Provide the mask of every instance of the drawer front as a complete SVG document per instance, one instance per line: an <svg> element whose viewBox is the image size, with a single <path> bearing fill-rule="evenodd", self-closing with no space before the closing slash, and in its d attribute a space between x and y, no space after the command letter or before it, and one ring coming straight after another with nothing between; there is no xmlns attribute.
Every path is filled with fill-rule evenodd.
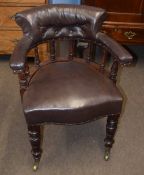
<svg viewBox="0 0 144 175"><path fill-rule="evenodd" d="M127 44L128 43L136 43L134 44L138 43L141 44L139 43L144 43L144 29L142 28L136 28L132 27L131 29L131 27L127 28L119 27L108 27L104 26L102 30L105 33L111 37L119 42Z"/></svg>
<svg viewBox="0 0 144 175"><path fill-rule="evenodd" d="M109 12L114 12L129 13L140 13L141 11L143 1L141 0L124 0L126 1L122 0L84 0L84 4L87 5L89 5L103 8L107 10Z"/></svg>
<svg viewBox="0 0 144 175"><path fill-rule="evenodd" d="M7 29L5 28L10 28L10 27L14 28L18 27L15 22L13 18L12 20L12 16L16 14L16 13L27 9L31 7L0 7L0 29L4 28Z"/></svg>
<svg viewBox="0 0 144 175"><path fill-rule="evenodd" d="M23 35L21 31L0 31L0 44L1 42L0 49L0 54L11 54L13 51L17 43L22 37L22 35ZM47 44L43 44L39 45L39 51L40 59L41 61L46 60L48 59L49 53L49 52ZM32 50L27 54L30 56L34 57L34 50Z"/></svg>
<svg viewBox="0 0 144 175"><path fill-rule="evenodd" d="M44 4L45 2L45 0L1 0L0 3L18 3L22 4L20 3L33 4L31 3L38 4L42 4L40 3Z"/></svg>
<svg viewBox="0 0 144 175"><path fill-rule="evenodd" d="M18 39L19 41L20 37L21 39L22 33L21 31L0 31L0 44L1 42L0 47L0 54L7 54L12 52L17 42Z"/></svg>

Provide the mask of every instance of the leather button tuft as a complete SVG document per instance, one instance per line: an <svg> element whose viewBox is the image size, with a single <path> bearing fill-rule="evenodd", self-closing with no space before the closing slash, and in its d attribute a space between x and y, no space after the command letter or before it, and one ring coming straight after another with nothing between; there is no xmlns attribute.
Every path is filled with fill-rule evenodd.
<svg viewBox="0 0 144 175"><path fill-rule="evenodd" d="M55 31L55 34L58 34L58 31Z"/></svg>

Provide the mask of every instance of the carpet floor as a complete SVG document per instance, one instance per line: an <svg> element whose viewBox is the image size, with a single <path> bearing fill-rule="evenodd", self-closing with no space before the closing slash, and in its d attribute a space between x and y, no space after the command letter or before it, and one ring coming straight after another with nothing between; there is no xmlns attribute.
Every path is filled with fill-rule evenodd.
<svg viewBox="0 0 144 175"><path fill-rule="evenodd" d="M46 126L44 131L43 154L38 171L34 173L32 170L32 166L33 160L30 151L31 148L28 139L26 124L23 114L20 99L18 81L17 76L12 74L12 72L9 68L8 61L4 60L0 62L0 175L30 175L34 174L45 175L49 174L50 175L140 175L144 174L144 56L143 54L136 65L122 70L120 72L120 86L123 90L126 98L123 112L115 139L115 143L112 150L110 160L106 162L103 158L104 147L103 146L103 140L105 136L105 128L106 120L105 118L89 123L83 125L73 126L49 125Z"/></svg>

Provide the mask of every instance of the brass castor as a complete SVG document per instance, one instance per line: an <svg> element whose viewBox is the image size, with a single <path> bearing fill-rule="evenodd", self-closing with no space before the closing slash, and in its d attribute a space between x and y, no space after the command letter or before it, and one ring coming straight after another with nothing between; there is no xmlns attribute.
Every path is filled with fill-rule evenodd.
<svg viewBox="0 0 144 175"><path fill-rule="evenodd" d="M33 167L33 171L37 171L37 170L39 166L39 161L35 161Z"/></svg>
<svg viewBox="0 0 144 175"><path fill-rule="evenodd" d="M110 149L108 147L105 151L104 157L105 161L108 161L110 157Z"/></svg>

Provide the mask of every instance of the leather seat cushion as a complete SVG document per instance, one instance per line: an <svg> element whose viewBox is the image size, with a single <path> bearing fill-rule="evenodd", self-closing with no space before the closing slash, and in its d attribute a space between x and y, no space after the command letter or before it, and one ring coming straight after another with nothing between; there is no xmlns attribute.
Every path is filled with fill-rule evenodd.
<svg viewBox="0 0 144 175"><path fill-rule="evenodd" d="M25 92L23 98L23 106L26 119L29 124L33 124L46 122L63 123L75 123L86 122L94 119L99 116L104 116L110 114L118 114L121 112L122 102L122 97L120 93L117 88L111 80L103 74L98 72L95 68L90 65L86 63L81 63L74 61L70 61L68 62L60 62L48 64L40 68L33 77L30 83L29 88Z"/></svg>

